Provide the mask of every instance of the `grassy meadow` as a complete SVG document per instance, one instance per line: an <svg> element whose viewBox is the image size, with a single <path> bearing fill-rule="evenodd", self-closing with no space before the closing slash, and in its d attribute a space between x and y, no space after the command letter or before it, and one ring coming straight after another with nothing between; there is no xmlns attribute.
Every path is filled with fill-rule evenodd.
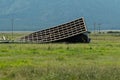
<svg viewBox="0 0 120 80"><path fill-rule="evenodd" d="M90 34L91 42L92 43L87 44L81 43L71 44L63 43L35 44L0 44L0 80L120 80L120 34L109 34L103 33L105 34ZM14 34L17 38L23 34L17 33L19 34Z"/></svg>

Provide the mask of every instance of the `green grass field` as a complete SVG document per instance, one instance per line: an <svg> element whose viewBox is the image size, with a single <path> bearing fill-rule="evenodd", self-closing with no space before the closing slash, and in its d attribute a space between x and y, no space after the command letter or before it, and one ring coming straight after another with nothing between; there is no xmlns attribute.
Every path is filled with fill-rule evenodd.
<svg viewBox="0 0 120 80"><path fill-rule="evenodd" d="M92 34L90 35L91 39L91 43L87 44L80 43L74 44L59 43L49 44L0 44L0 80L120 80L120 35L112 34L102 34L96 35ZM17 36L21 36L20 34L16 34Z"/></svg>

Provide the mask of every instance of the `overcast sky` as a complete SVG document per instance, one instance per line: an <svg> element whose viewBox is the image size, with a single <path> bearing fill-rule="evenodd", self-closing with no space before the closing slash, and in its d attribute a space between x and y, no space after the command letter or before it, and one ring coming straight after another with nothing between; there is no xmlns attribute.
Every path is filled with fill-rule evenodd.
<svg viewBox="0 0 120 80"><path fill-rule="evenodd" d="M28 29L32 29L36 30L42 28L49 27L61 24L81 17L84 16L87 24L88 26L91 30L94 23L102 24L108 29L120 29L120 4L120 0L0 0L0 27L4 29L6 29L10 28L10 19L14 16L16 29L21 29L25 28ZM6 27L1 27L4 26Z"/></svg>

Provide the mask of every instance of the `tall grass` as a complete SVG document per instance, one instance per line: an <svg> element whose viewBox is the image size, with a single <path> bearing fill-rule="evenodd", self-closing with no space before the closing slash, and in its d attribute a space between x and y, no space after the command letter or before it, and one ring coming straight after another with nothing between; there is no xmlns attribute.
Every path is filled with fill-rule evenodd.
<svg viewBox="0 0 120 80"><path fill-rule="evenodd" d="M2 76L2 78L0 79L6 80L4 79L9 80L119 80L120 78L119 73L120 75L120 67L114 66L92 66L94 65L86 66L76 66L72 67L67 65L62 65L64 66L60 66L52 67L54 66L41 67L37 67L29 66L21 67L14 69L16 68L11 68L4 70L5 71L1 74Z"/></svg>
<svg viewBox="0 0 120 80"><path fill-rule="evenodd" d="M52 44L0 44L0 80L120 80L120 37L106 34L107 35L91 35L89 36L93 39L92 40L90 44L84 44L80 43L74 44L67 44L63 43L59 44L56 43Z"/></svg>

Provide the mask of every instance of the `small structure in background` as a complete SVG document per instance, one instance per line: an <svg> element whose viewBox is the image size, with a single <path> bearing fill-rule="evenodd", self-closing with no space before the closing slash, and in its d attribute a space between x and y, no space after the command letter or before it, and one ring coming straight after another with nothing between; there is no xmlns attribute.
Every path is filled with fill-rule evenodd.
<svg viewBox="0 0 120 80"><path fill-rule="evenodd" d="M47 29L35 32L21 38L20 40L24 42L31 42L40 43L44 43L59 42L77 43L76 42L88 43L90 42L90 38L88 37L88 33L85 23L84 18L80 18L80 19L75 20L61 25Z"/></svg>
<svg viewBox="0 0 120 80"><path fill-rule="evenodd" d="M0 43L9 43L9 41L3 34L1 38L0 36Z"/></svg>
<svg viewBox="0 0 120 80"><path fill-rule="evenodd" d="M6 40L6 37L3 35L0 39L1 40Z"/></svg>

